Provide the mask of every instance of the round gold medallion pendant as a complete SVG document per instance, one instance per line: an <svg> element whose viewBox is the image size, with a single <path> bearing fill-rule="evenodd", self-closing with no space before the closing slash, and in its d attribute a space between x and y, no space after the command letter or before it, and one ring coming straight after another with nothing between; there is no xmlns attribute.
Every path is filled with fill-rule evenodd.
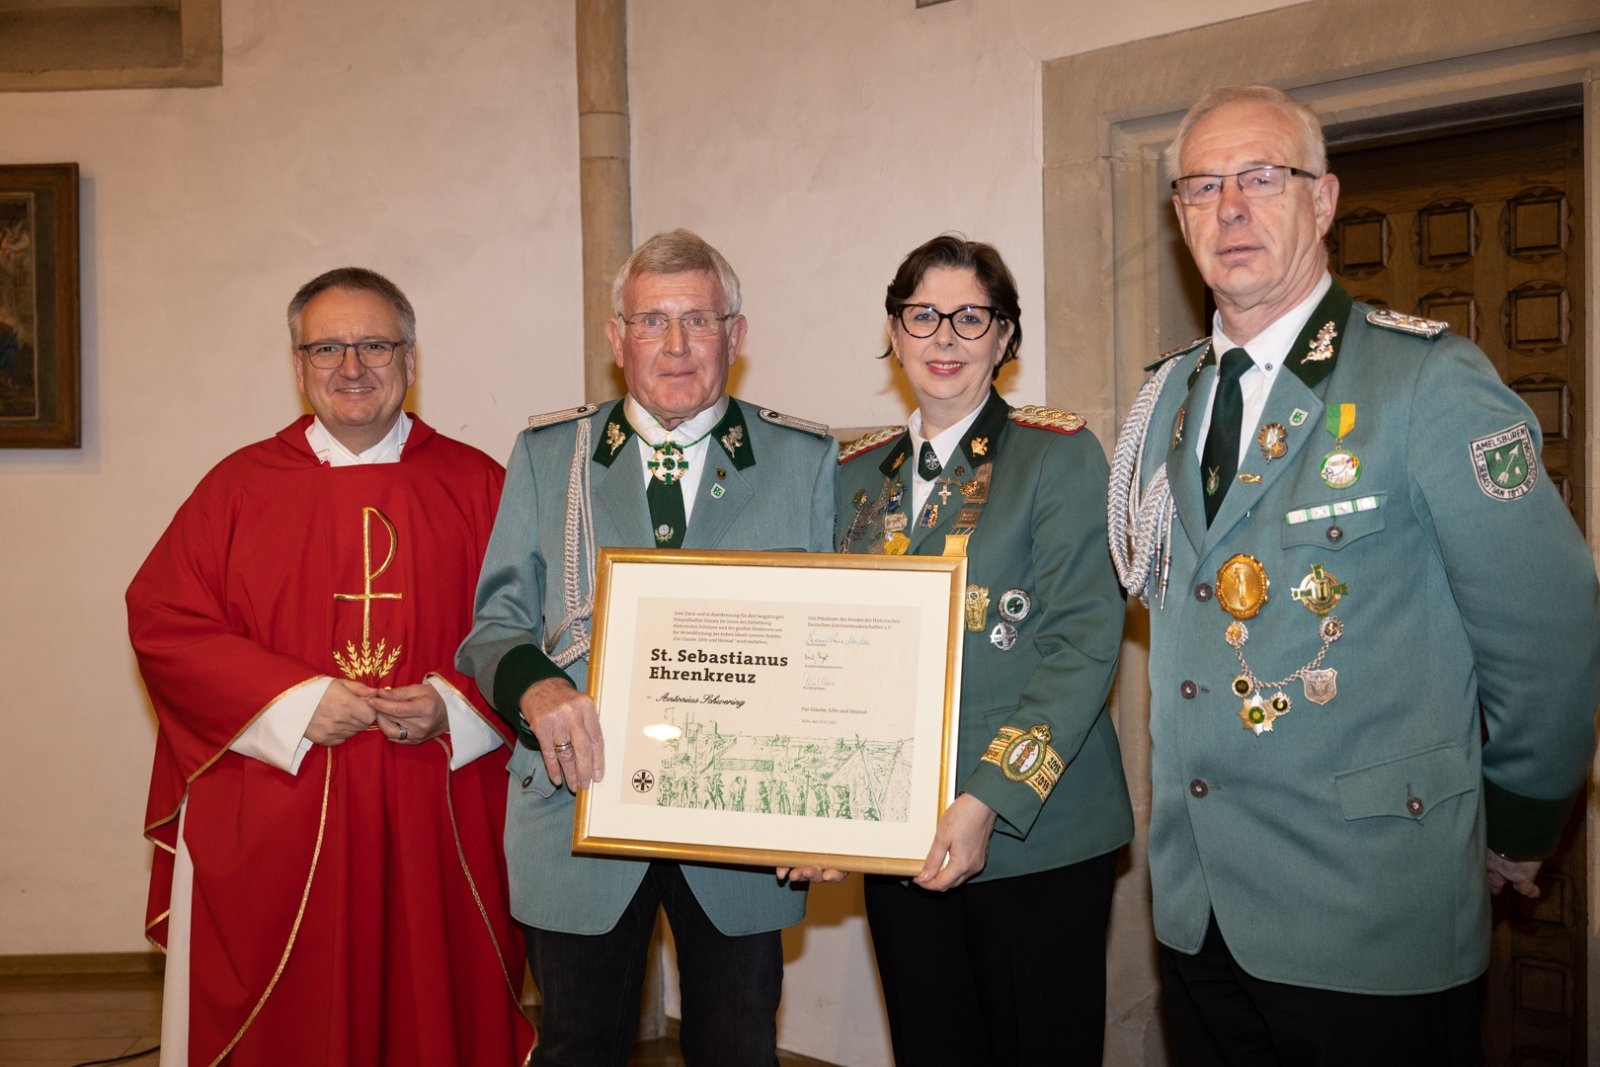
<svg viewBox="0 0 1600 1067"><path fill-rule="evenodd" d="M1218 604L1227 613L1239 620L1254 618L1268 600L1270 582L1266 570L1259 560L1244 554L1235 554L1218 569L1215 591Z"/></svg>

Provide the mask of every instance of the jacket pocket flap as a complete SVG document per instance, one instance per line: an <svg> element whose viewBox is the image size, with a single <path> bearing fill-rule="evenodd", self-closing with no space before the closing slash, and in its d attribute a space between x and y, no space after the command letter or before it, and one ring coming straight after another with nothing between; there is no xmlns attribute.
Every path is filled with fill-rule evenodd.
<svg viewBox="0 0 1600 1067"><path fill-rule="evenodd" d="M1344 817L1350 820L1379 816L1393 816L1421 820L1434 805L1478 788L1480 776L1473 771L1465 749L1457 743L1447 743L1414 754L1337 774L1335 780Z"/></svg>
<svg viewBox="0 0 1600 1067"><path fill-rule="evenodd" d="M1311 545L1335 551L1383 529L1385 524L1383 505L1387 493L1382 492L1336 501L1319 501L1296 507L1285 514L1281 545L1285 548L1302 545Z"/></svg>
<svg viewBox="0 0 1600 1067"><path fill-rule="evenodd" d="M536 751L518 743L508 766L508 773L524 793L532 792L546 798L552 795L557 788L547 775L542 756Z"/></svg>

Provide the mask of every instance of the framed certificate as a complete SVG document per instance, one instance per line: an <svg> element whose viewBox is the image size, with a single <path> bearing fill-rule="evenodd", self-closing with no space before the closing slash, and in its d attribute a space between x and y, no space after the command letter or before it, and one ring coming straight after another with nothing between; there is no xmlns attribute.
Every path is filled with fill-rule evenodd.
<svg viewBox="0 0 1600 1067"><path fill-rule="evenodd" d="M578 795L573 844L574 852L765 866L825 866L854 871L910 875L920 870L941 814L953 797L966 563L963 557L881 556L722 551L674 551L602 548L598 555L589 683L606 742L606 778Z"/></svg>

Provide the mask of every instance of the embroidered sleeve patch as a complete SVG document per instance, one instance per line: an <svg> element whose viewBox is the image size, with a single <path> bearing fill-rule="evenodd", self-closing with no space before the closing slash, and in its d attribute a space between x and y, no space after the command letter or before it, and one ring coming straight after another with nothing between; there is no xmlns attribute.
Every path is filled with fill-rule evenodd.
<svg viewBox="0 0 1600 1067"><path fill-rule="evenodd" d="M1484 494L1495 500L1506 501L1516 500L1530 492L1538 480L1538 470L1532 437L1526 422L1521 422L1502 431L1470 441L1469 450L1477 483Z"/></svg>

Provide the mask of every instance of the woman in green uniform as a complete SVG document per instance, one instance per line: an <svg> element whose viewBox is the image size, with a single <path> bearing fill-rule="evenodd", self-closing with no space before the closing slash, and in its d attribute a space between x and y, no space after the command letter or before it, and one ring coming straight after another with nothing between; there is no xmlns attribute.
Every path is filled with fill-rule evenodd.
<svg viewBox="0 0 1600 1067"><path fill-rule="evenodd" d="M1134 829L1117 740L1105 706L1118 658L1125 609L1106 547L1106 463L1102 449L1080 418L1064 410L1009 406L991 384L1001 366L1017 356L1022 334L1015 280L993 246L943 234L909 253L887 289L888 348L918 401L907 426L880 429L841 447L837 541L843 552L933 555L964 552L968 560L956 799L940 820L922 871L912 880L869 875L865 900L898 1063L920 1065L1098 1064L1101 1057L1105 1003L1105 938L1118 852Z"/></svg>

